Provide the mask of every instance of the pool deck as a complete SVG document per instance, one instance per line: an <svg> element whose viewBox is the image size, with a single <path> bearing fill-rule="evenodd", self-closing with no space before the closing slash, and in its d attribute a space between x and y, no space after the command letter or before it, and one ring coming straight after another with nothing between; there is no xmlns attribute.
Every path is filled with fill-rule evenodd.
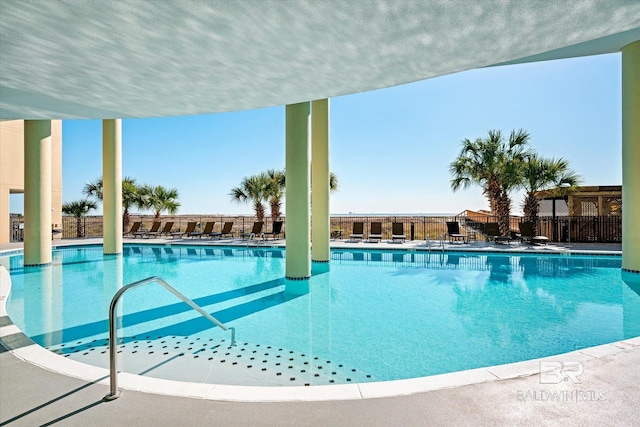
<svg viewBox="0 0 640 427"><path fill-rule="evenodd" d="M577 363L582 372L576 382L570 374L562 380L554 373L540 373L540 361L531 361L485 368L494 377L484 377L475 370L437 376L427 379L379 383L392 397L378 397L365 387L360 389L360 395L341 400L340 386L328 386L324 392L329 400L273 402L277 397L263 396L264 402L242 402L211 398L179 397L126 390L120 399L104 403L101 398L109 392L102 373L97 373L89 380L60 374L23 360L22 356L34 345L22 341L4 314L0 314L0 426L43 425L184 425L207 424L231 426L260 425L360 425L375 426L442 425L503 425L526 424L559 425L638 425L640 412L640 337L547 358L551 363ZM535 252L620 253L620 245L587 244L534 246L523 244L501 245L475 243L471 244L445 244L445 250L482 250L518 252ZM402 249L427 250L424 242L408 242L403 244L332 241L333 248ZM144 239L144 243L169 244L230 244L246 246L246 242L198 240ZM102 243L100 239L81 239L54 244ZM0 245L0 250L22 248L21 244ZM282 246L285 241L268 241L265 246ZM182 383L172 383L178 392ZM253 393L261 394L260 388L253 387ZM425 389L425 380L432 385Z"/></svg>

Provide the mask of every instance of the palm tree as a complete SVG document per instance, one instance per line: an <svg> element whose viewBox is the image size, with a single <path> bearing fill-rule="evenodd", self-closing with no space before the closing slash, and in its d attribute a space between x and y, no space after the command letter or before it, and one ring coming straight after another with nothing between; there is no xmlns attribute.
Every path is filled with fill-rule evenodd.
<svg viewBox="0 0 640 427"><path fill-rule="evenodd" d="M123 228L127 229L130 221L129 208L135 207L139 209L143 208L144 204L140 190L134 179L126 176L122 181L122 196L123 218Z"/></svg>
<svg viewBox="0 0 640 427"><path fill-rule="evenodd" d="M103 178L99 176L95 181L87 183L84 187L82 193L87 196L92 197L102 202L103 198Z"/></svg>
<svg viewBox="0 0 640 427"><path fill-rule="evenodd" d="M232 188L230 194L232 201L239 203L243 203L252 202L255 213L258 221L263 221L265 212L264 201L266 201L269 196L267 187L274 185L265 178L267 174L261 174L248 177L245 177L239 186Z"/></svg>
<svg viewBox="0 0 640 427"><path fill-rule="evenodd" d="M84 236L83 230L82 219L89 211L93 209L97 209L97 202L87 199L65 203L62 206L62 211L64 214L71 215L76 218L77 237L79 238Z"/></svg>
<svg viewBox="0 0 640 427"><path fill-rule="evenodd" d="M523 164L523 181L522 186L526 191L522 206L524 215L524 220L536 224L539 210L539 201L536 196L536 192L544 190L549 190L558 196L565 195L574 190L581 180L581 176L574 171L569 169L568 161L562 158L557 159L553 158L548 159L540 157L536 154L528 155Z"/></svg>
<svg viewBox="0 0 640 427"><path fill-rule="evenodd" d="M497 216L502 235L508 234L510 227L509 221L511 204L509 192L519 185L521 181L521 164L528 152L529 134L521 129L512 131L507 142L499 130L490 130L486 139L479 138L474 141L468 139L462 140L462 148L459 155L450 166L450 171L452 175L451 186L454 192L461 188L468 188L472 183L482 186L484 194L488 199L492 213Z"/></svg>
<svg viewBox="0 0 640 427"><path fill-rule="evenodd" d="M132 207L144 208L142 199L135 179L130 177L124 177L122 180L122 195L123 217L123 228L127 228L130 221L130 216L129 212ZM86 184L83 190L83 194L93 197L101 202L103 201L103 179L100 177L94 181Z"/></svg>
<svg viewBox="0 0 640 427"><path fill-rule="evenodd" d="M178 190L174 188L170 188L168 189L160 185L156 186L144 185L138 189L138 192L141 202L143 208L153 210L155 216L155 220L159 219L160 215L163 211L167 211L168 214L172 215L176 214L180 205L178 201Z"/></svg>
<svg viewBox="0 0 640 427"><path fill-rule="evenodd" d="M285 176L284 171L272 169L270 169L260 174L260 179L265 181L266 184L265 189L265 198L269 201L271 216L274 221L282 215L281 211L282 199L284 197L285 185Z"/></svg>
<svg viewBox="0 0 640 427"><path fill-rule="evenodd" d="M282 215L281 208L283 199L285 195L286 183L286 176L284 170L269 169L265 172L261 172L260 174L244 178L240 186L232 188L230 195L235 202L245 202L252 201L254 205L254 209L259 221L263 220L265 212L264 202L269 201L271 216L274 220ZM331 192L338 190L338 180L335 174L331 171L329 183Z"/></svg>
<svg viewBox="0 0 640 427"><path fill-rule="evenodd" d="M329 187L331 194L339 189L339 185L337 176L332 172L330 172L329 183Z"/></svg>

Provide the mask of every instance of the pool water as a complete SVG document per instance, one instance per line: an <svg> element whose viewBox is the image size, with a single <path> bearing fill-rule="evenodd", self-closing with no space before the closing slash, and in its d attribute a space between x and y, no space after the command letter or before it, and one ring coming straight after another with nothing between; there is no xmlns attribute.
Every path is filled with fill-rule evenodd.
<svg viewBox="0 0 640 427"><path fill-rule="evenodd" d="M251 385L312 385L405 379L532 359L640 336L640 295L621 280L621 257L562 255L333 250L330 265L316 265L309 283L284 280L284 250L261 248L126 245L123 256L103 256L101 245L55 249L53 266L23 269L21 255L0 257L0 263L9 269L13 286L6 307L12 321L37 343L63 356L100 366L108 367L108 306L119 287L152 276L159 276L225 324L236 329L237 343L232 347L229 332L222 331L156 283L127 291L121 302L118 336L121 370L155 377L200 382Z"/></svg>

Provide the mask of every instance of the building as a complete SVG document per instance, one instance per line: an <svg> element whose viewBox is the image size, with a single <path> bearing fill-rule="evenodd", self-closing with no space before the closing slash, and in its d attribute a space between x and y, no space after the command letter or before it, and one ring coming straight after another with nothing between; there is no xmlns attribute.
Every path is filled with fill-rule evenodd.
<svg viewBox="0 0 640 427"><path fill-rule="evenodd" d="M13 225L10 216L10 194L24 194L25 189L24 126L24 120L0 121L0 243L6 243L17 239L13 234L22 234L17 221ZM62 218L62 120L52 120L51 125L51 170L50 174L51 186L51 229L61 228ZM60 238L62 234L53 234L53 238Z"/></svg>
<svg viewBox="0 0 640 427"><path fill-rule="evenodd" d="M623 233L622 228L622 186L580 186L576 191L564 196L558 195L549 190L538 192L537 196L540 202L539 220L538 229L554 241L593 242L621 242Z"/></svg>
<svg viewBox="0 0 640 427"><path fill-rule="evenodd" d="M539 216L576 216L580 217L587 216L622 216L622 186L579 186L577 190L565 196L553 196L550 191L543 191L536 193L540 203Z"/></svg>

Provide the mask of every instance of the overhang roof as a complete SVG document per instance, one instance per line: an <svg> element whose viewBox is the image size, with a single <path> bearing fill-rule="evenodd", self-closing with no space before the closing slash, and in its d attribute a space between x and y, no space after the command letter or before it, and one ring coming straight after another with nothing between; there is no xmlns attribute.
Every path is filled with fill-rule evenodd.
<svg viewBox="0 0 640 427"><path fill-rule="evenodd" d="M286 1L212 1L184 0L143 1L41 1L3 0L0 4L0 119L120 118L170 116L232 111L295 103L377 89L486 66L617 52L629 43L640 39L640 2L615 0L599 1L466 1L399 0L395 1L296 0Z"/></svg>
<svg viewBox="0 0 640 427"><path fill-rule="evenodd" d="M622 185L610 185L608 186L579 186L566 195L577 196L586 196L599 195L606 196L604 195L612 196L610 195L620 196L622 191ZM565 197L564 195L558 193L556 189L550 189L548 190L543 190L535 192L535 196L540 200L546 200L561 199Z"/></svg>

